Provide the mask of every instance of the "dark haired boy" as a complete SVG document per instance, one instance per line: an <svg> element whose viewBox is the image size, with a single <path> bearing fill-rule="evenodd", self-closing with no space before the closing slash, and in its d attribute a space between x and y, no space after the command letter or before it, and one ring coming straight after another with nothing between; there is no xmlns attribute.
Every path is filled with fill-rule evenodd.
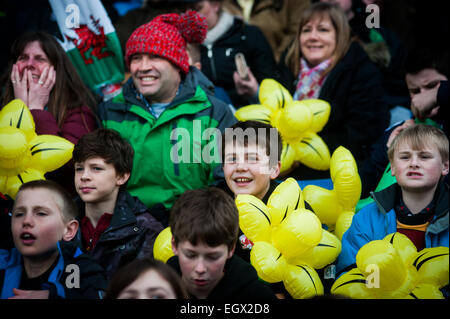
<svg viewBox="0 0 450 319"><path fill-rule="evenodd" d="M10 250L0 249L0 298L29 299L65 298L70 299L91 299L101 298L106 287L106 280L103 269L87 255L82 253L78 247L71 241L78 229L77 210L73 200L60 185L48 180L37 180L22 184L16 197L12 211L11 224L11 230L15 248Z"/></svg>
<svg viewBox="0 0 450 319"><path fill-rule="evenodd" d="M73 151L73 160L75 164L75 186L79 196L77 202L81 215L78 238L84 250L88 252L105 268L108 280L123 265L137 258L153 257L153 245L156 237L163 228L161 224L138 198L132 196L125 190L125 186L130 176L132 168L134 151L130 144L122 138L118 132L108 129L99 129L85 135L79 140Z"/></svg>
<svg viewBox="0 0 450 319"><path fill-rule="evenodd" d="M172 248L176 256L169 259L168 263L181 274L182 280L185 284L191 297L198 299L274 299L275 295L267 284L259 280L255 269L250 265L234 254L239 228L239 220L237 208L232 198L218 188L211 187L205 189L189 190L182 194L172 208L170 218L170 225L172 233Z"/></svg>

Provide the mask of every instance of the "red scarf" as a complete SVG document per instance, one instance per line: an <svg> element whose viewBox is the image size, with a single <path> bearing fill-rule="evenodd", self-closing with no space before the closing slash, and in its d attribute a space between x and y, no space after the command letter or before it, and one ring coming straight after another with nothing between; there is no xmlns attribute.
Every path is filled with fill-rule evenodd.
<svg viewBox="0 0 450 319"><path fill-rule="evenodd" d="M296 90L293 96L294 100L298 100L311 99L318 98L322 85L327 75L325 72L329 66L331 62L331 58L330 58L311 68L310 68L305 60L301 57L300 66L300 70L297 83Z"/></svg>

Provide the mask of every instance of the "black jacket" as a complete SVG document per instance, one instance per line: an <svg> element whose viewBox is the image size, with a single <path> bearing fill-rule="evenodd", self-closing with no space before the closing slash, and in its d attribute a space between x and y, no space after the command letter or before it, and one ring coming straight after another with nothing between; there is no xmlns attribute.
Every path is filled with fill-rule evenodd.
<svg viewBox="0 0 450 319"><path fill-rule="evenodd" d="M109 226L100 237L92 251L88 252L105 270L109 280L119 268L137 258L153 257L153 248L154 242L158 234L163 230L163 226L152 215L145 205L136 197L130 195L127 191L121 190L118 195L115 209ZM80 227L75 239L80 247L83 247L82 242L81 228ZM83 217L84 215L84 204L79 197L76 202Z"/></svg>
<svg viewBox="0 0 450 319"><path fill-rule="evenodd" d="M273 78L276 73L276 63L270 45L259 28L245 23L240 19L235 16L233 25L209 47L203 44L201 47L201 56L202 72L217 86L224 88L232 101L234 106L238 107L250 104L251 101L242 97L237 94L233 78L234 71L236 71L235 58L236 53L240 52L244 54L247 63L259 84L264 78Z"/></svg>
<svg viewBox="0 0 450 319"><path fill-rule="evenodd" d="M390 117L388 108L383 99L382 79L379 70L369 59L363 48L356 42L352 42L346 54L329 73L323 85L318 98L330 102L331 108L329 120L322 130L318 134L324 141L332 154L337 147L341 145L350 150L357 162L365 159L369 154L370 147L383 132L388 125ZM302 179L329 178L329 171L316 171L301 165L293 174L293 176ZM279 64L280 82L293 94L297 80L292 73L284 64ZM285 61L283 57L280 61Z"/></svg>
<svg viewBox="0 0 450 319"><path fill-rule="evenodd" d="M224 274L221 280L206 299L220 300L227 299L231 300L244 299L276 299L274 294L269 285L259 279L256 271L250 264L242 260L240 257L234 255L225 263ZM166 263L172 267L181 275L181 271L179 263L178 256L172 256Z"/></svg>

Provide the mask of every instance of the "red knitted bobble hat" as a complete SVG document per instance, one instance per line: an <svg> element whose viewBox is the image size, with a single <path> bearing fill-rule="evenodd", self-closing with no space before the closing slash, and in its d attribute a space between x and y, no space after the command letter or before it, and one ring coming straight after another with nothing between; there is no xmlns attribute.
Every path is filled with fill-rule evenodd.
<svg viewBox="0 0 450 319"><path fill-rule="evenodd" d="M189 68L188 56L186 50L186 42L191 43L202 43L206 37L207 29L206 19L194 11L190 10L180 15L172 13L158 16L148 23L140 26L131 35L126 44L126 49L125 56L127 65L129 66L131 56L136 53L147 53L166 58L180 68L187 75Z"/></svg>

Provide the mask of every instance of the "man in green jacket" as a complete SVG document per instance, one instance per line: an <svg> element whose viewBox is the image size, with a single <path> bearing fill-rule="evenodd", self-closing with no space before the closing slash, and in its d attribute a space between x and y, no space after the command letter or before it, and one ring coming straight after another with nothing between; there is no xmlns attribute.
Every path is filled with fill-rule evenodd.
<svg viewBox="0 0 450 319"><path fill-rule="evenodd" d="M121 93L111 100L100 104L99 115L104 127L117 130L134 147L135 155L132 173L128 185L128 190L150 208L157 204L163 204L165 213L155 216L166 226L168 222L168 211L174 202L185 190L200 188L213 184L224 175L221 170L219 148L216 142L220 140L219 134L237 121L226 104L213 97L211 92L205 89L204 80L199 71L189 66L186 50L186 42L201 43L206 36L207 25L203 17L191 10L183 14L169 14L161 15L136 29L127 41L125 58L131 74Z"/></svg>

